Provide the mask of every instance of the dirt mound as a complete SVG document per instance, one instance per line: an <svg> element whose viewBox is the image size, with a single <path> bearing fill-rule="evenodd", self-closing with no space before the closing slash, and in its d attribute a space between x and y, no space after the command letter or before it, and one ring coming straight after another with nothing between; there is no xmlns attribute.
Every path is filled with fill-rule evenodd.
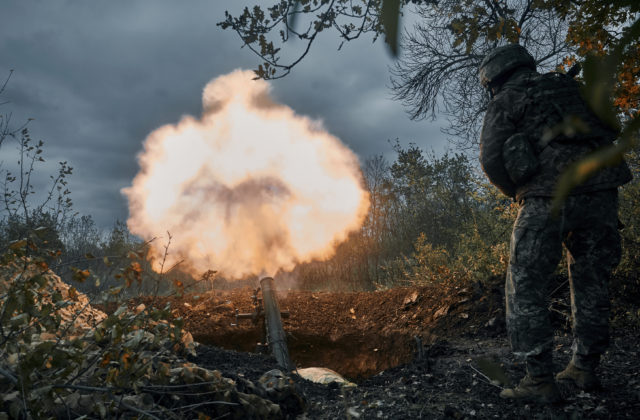
<svg viewBox="0 0 640 420"><path fill-rule="evenodd" d="M93 328L106 318L106 314L100 310L92 306L88 297L71 286L50 270L46 270L34 264L26 264L22 269L19 264L10 264L0 270L0 301L9 309L13 308L10 301L13 294L9 293L11 286L17 282L26 278L32 279L39 285L38 296L33 302L39 312L45 305L53 305L62 300L65 305L57 305L56 314L60 316L60 331L64 331L69 340L80 336ZM38 342L40 338L44 340L54 338L48 333L41 333L42 337L32 337ZM17 298L14 302L20 302Z"/></svg>
<svg viewBox="0 0 640 420"><path fill-rule="evenodd" d="M331 368L357 383L357 387L349 388L311 383L293 375L297 388L308 403L301 419L364 418L633 418L640 406L640 383L636 378L640 363L636 346L640 335L634 309L613 301L613 340L611 348L604 356L600 371L604 390L589 393L561 384L563 402L557 405L515 404L497 397L505 383L516 383L524 374L524 365L512 355L505 335L504 316L503 278L496 278L485 283L438 284L373 292L336 293L326 292L282 291L278 294L280 308L291 315L283 320L292 359L298 368L316 366ZM185 318L185 327L192 332L196 340L212 346L200 346L194 362L204 367L220 370L225 377L254 381L277 364L270 355L256 353L257 343L264 341L262 321L238 320L235 312L249 313L254 310L251 287L241 289L209 292L201 295L164 299L171 302L174 314ZM556 328L555 345L555 371L561 370L571 355L571 336L566 312L568 291L554 293L553 323ZM499 382L487 376L486 366L494 366L508 382Z"/></svg>
<svg viewBox="0 0 640 420"><path fill-rule="evenodd" d="M329 367L356 381L357 387L345 388L335 385L321 385L298 379L296 384L308 403L303 418L325 419L340 418L510 418L634 418L640 406L640 383L636 378L640 363L637 348L640 332L626 324L614 322L612 347L604 356L600 371L604 390L586 393L568 385L560 384L563 401L559 405L515 404L498 397L501 387L483 371L488 361L499 369L513 385L525 374L523 364L512 356L505 334L501 278L492 283L451 286L436 285L376 292L340 293L288 291L279 293L280 308L291 313L284 323L292 358L298 367L315 366ZM246 288L171 300L174 311L186 319L186 328L191 329L196 340L217 346L201 346L195 361L202 366L218 369L227 377L254 380L277 363L271 356L242 351L224 350L219 347L253 351L257 341L262 340L261 325L245 320L235 327L235 307L244 313L252 310L252 289ZM561 370L571 355L571 334L566 328L566 319L558 315L555 320L555 371Z"/></svg>
<svg viewBox="0 0 640 420"><path fill-rule="evenodd" d="M130 310L124 305L106 314L92 306L88 298L73 287L63 282L41 261L18 257L0 265L0 313L2 317L2 339L0 343L0 418L71 418L99 415L102 419L112 415L128 417L132 414L166 418L222 417L235 418L281 418L303 412L304 402L295 391L292 380L278 371L267 371L255 383L238 377L233 380L223 376L216 369L206 369L185 360L196 355L191 334L183 331L168 313L140 304Z"/></svg>
<svg viewBox="0 0 640 420"><path fill-rule="evenodd" d="M283 321L291 357L297 367L323 366L334 370L351 379L360 379L409 361L427 345L431 344L441 335L461 335L474 332L480 329L492 336L502 331L503 305L500 291L477 284L455 285L434 284L426 286L409 288L399 288L382 291L341 293L337 292L278 291L279 307L290 314ZM184 318L186 328L197 342L229 349L253 352L260 349L259 343L265 342L263 320L238 319L235 312L250 313L255 311L252 288L208 292L203 294L168 299L176 316ZM141 300L149 303L150 298Z"/></svg>

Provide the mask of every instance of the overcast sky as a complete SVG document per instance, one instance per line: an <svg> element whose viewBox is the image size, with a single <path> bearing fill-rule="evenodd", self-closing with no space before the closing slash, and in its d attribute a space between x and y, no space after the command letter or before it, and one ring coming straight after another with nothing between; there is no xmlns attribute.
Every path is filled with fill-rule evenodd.
<svg viewBox="0 0 640 420"><path fill-rule="evenodd" d="M69 183L75 210L92 216L99 226L110 227L116 219L127 220L127 204L119 189L129 186L138 169L136 157L147 134L160 125L177 122L184 114L199 116L201 112L201 92L206 83L213 78L238 68L254 69L260 60L241 44L238 35L215 25L224 18L224 10L236 11L259 1L202 0L183 2L164 0L93 1L73 0L3 0L0 30L0 77L3 81L11 68L14 72L2 99L11 101L0 108L3 114L10 112L16 125L28 117L36 119L29 124L33 138L44 140L47 163L40 172L47 175L55 170L55 162L65 160L75 169ZM324 121L325 127L357 153L362 160L379 153L394 158L389 141L399 139L402 144L415 143L426 149L443 150L446 143L438 122L409 120L400 104L390 98L388 66L393 63L381 39L372 44L371 38L358 40L337 51L339 40L328 31L305 60L288 76L272 83L275 98L301 114ZM1 160L15 160L15 146L6 142L0 151Z"/></svg>

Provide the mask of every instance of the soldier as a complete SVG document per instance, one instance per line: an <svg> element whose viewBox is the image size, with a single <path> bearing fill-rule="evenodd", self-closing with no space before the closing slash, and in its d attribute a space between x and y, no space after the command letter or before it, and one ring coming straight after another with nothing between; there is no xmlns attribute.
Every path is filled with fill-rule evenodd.
<svg viewBox="0 0 640 420"><path fill-rule="evenodd" d="M553 332L550 324L548 306L548 289L550 278L561 257L563 244L567 251L574 339L572 359L566 368L555 376L557 380L571 381L586 391L600 386L595 371L608 344L608 319L609 315L608 278L619 261L621 249L617 215L618 201L617 188L631 179L631 173L624 162L602 170L574 189L557 216L552 215L550 209L554 188L559 176L568 165L599 147L612 143L618 133L597 118L580 95L578 83L569 75L558 73L538 74L533 58L523 46L513 44L493 49L483 60L479 69L480 82L489 92L491 97L484 120L480 141L480 163L489 180L504 193L518 202L520 207L511 237L510 258L506 280L506 317L508 334L514 355L525 358L527 374L515 388L503 390L499 395L504 398L552 403L561 399L552 371ZM563 125L574 130L562 130Z"/></svg>

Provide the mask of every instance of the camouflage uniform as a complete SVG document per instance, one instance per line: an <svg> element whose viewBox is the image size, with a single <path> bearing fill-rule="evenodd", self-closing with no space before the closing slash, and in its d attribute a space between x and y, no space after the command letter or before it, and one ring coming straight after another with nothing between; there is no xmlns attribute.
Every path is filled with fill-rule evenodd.
<svg viewBox="0 0 640 420"><path fill-rule="evenodd" d="M574 340L574 361L576 366L589 370L595 368L608 343L608 330L609 304L607 282L613 268L618 264L620 257L620 239L617 227L617 191L613 189L569 196L559 217L550 216L550 199L545 197L528 197L523 200L511 237L510 258L506 282L507 321L509 336L514 352L527 358L528 372L534 376L543 376L551 372L552 332L549 321L548 306L549 280L562 255L561 243L567 248L571 294Z"/></svg>
<svg viewBox="0 0 640 420"><path fill-rule="evenodd" d="M578 368L593 369L607 346L609 303L607 281L620 258L620 238L617 228L617 187L632 179L625 163L601 171L571 192L558 218L550 214L551 200L558 177L567 166L595 148L613 141L616 134L593 115L579 95L577 83L566 80L564 75L542 75L524 66L510 73L489 104L480 140L480 159L483 169L493 184L520 203L520 207L511 238L510 259L506 281L506 312L509 337L514 353L526 357L528 374L539 377L552 375L552 345L553 333L550 325L548 307L549 280L561 257L563 243L567 250L574 334L573 359ZM506 169L527 165L512 149L508 140L517 134L524 134L537 160L535 172L522 180ZM588 132L569 138L559 134L544 142L546 130L557 125L566 115L576 115L589 126ZM544 104L545 97L553 102Z"/></svg>

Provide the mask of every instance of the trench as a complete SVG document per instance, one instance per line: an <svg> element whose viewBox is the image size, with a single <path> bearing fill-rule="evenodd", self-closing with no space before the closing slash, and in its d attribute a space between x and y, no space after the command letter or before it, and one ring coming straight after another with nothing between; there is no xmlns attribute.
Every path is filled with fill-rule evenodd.
<svg viewBox="0 0 640 420"><path fill-rule="evenodd" d="M409 362L414 357L416 345L412 336L401 333L372 333L348 334L335 337L329 337L297 332L287 332L287 343L291 360L298 368L313 367L324 367L329 368L339 373L346 378L353 381L361 380L393 367ZM263 338L260 329L250 330L236 330L218 334L194 335L194 339L202 344L211 345L231 350L250 352L258 351L258 344Z"/></svg>

